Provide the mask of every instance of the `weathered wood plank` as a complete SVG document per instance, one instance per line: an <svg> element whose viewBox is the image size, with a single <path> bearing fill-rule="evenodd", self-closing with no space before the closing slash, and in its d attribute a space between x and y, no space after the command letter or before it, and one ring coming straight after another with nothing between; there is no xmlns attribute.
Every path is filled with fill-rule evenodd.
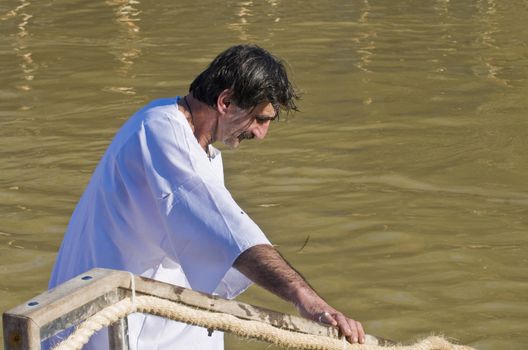
<svg viewBox="0 0 528 350"><path fill-rule="evenodd" d="M279 328L285 329L302 333L325 336L336 338L340 337L338 330L332 326L316 322L297 316L282 313L272 310L248 304L234 300L229 300L177 286L161 282L136 275L135 282L136 293L155 296L194 307L215 312L227 313L242 319L259 321L267 323ZM396 342L372 335L367 335L366 340L368 344L387 345L392 345Z"/></svg>
<svg viewBox="0 0 528 350"><path fill-rule="evenodd" d="M217 312L227 313L242 319L259 321L268 323L276 327L304 333L328 336L333 337L338 337L338 332L334 327L328 326L299 317L282 313L233 300L229 300L177 286L164 283L143 277L137 277L135 283L136 289L136 293L155 296L202 309Z"/></svg>
<svg viewBox="0 0 528 350"><path fill-rule="evenodd" d="M40 335L42 340L47 339L61 332L61 331L77 325L84 320L105 308L116 303L123 298L122 295L124 294L122 290L115 290L104 294L92 300L85 300L85 304L78 307L69 312L66 312L61 316L52 321L45 324L40 328Z"/></svg>
<svg viewBox="0 0 528 350"><path fill-rule="evenodd" d="M130 275L126 272L103 269L93 269L72 279L57 287L43 293L30 300L30 302L22 304L6 312L6 314L25 316L32 319L35 324L41 327L52 321L57 319L108 293L116 292L118 288L123 287L129 288L130 280Z"/></svg>

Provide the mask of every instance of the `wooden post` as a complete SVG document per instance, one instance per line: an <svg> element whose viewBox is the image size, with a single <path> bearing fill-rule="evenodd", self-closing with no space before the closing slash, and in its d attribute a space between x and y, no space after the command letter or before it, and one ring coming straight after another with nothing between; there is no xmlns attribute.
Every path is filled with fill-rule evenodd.
<svg viewBox="0 0 528 350"><path fill-rule="evenodd" d="M8 315L4 314L3 317L4 345L4 350L13 350L40 349L40 336L39 327L29 318L18 315Z"/></svg>
<svg viewBox="0 0 528 350"><path fill-rule="evenodd" d="M259 321L287 330L308 334L327 336L335 338L339 336L336 328L299 317L285 314L232 300L228 300L169 284L142 277L134 276L128 272L104 269L93 269L51 290L45 292L26 303L18 306L4 313L3 317L5 350L39 350L41 342L64 330L77 325L92 315L124 298L131 293L131 279L134 278L136 295L150 295L205 310L230 314L241 319ZM109 327L109 339L112 349L121 350L128 349L127 323L126 318ZM382 345L394 343L374 336L367 336L367 343Z"/></svg>
<svg viewBox="0 0 528 350"><path fill-rule="evenodd" d="M127 286L130 281L130 274L102 269L94 269L71 280L51 290L45 292L32 299L28 302L20 305L4 313L3 317L4 335L4 344L5 350L25 349L34 350L40 349L40 342L58 333L63 330L78 324L88 317L120 300L120 296L118 292L120 286Z"/></svg>
<svg viewBox="0 0 528 350"><path fill-rule="evenodd" d="M109 337L109 348L115 350L129 350L128 331L128 323L126 317L111 325L108 329Z"/></svg>

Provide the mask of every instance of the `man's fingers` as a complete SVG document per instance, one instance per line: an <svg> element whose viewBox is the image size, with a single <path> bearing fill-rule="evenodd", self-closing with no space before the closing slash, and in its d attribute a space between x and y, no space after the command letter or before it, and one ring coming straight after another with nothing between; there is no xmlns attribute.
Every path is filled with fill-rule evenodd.
<svg viewBox="0 0 528 350"><path fill-rule="evenodd" d="M361 323L349 318L348 318L341 314L337 314L336 319L338 320L338 324L342 334L343 334L350 343L359 343L363 344L365 340L365 334Z"/></svg>
<svg viewBox="0 0 528 350"><path fill-rule="evenodd" d="M324 323L329 324L335 326L337 326L337 322L331 314L327 312L322 312L324 313L319 314L317 321L321 323Z"/></svg>
<svg viewBox="0 0 528 350"><path fill-rule="evenodd" d="M342 335L351 343L358 343L363 344L365 341L365 333L361 323L352 319L350 319L338 312L333 314L326 312L324 312L319 314L317 318L317 322L323 323L330 324L338 327Z"/></svg>
<svg viewBox="0 0 528 350"><path fill-rule="evenodd" d="M349 337L349 341L352 343L358 343L359 339L359 334L357 326L356 321L352 319L347 319L347 321L351 330L351 336Z"/></svg>
<svg viewBox="0 0 528 350"><path fill-rule="evenodd" d="M342 314L338 313L336 316L338 326L342 334L351 342L352 342L353 336L354 335L353 330L349 323L347 318ZM357 331L356 333L356 338L357 336Z"/></svg>
<svg viewBox="0 0 528 350"><path fill-rule="evenodd" d="M359 321L355 321L357 326L359 338L359 343L364 344L365 342L365 332L363 328L361 323Z"/></svg>

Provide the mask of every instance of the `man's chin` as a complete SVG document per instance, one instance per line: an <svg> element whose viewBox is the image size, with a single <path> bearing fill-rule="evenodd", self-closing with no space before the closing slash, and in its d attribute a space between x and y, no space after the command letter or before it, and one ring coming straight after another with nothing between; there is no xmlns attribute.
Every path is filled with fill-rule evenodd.
<svg viewBox="0 0 528 350"><path fill-rule="evenodd" d="M225 140L223 143L227 146L232 149L234 149L238 148L240 144L240 140L236 139L228 139L230 140Z"/></svg>

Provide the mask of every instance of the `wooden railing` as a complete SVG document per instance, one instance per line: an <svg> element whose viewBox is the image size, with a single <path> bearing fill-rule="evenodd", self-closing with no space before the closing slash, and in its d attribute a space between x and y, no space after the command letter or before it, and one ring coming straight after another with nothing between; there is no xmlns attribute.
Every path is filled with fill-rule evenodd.
<svg viewBox="0 0 528 350"><path fill-rule="evenodd" d="M270 310L233 300L229 300L131 274L127 272L99 268L91 270L8 311L3 314L4 340L4 350L40 350L42 342L67 329L78 324L106 307L114 304L131 295L132 278L136 295L146 295L158 297L182 304L209 311L229 314L244 320L254 320L266 323L276 327L306 334L321 335L336 338L340 336L335 328L299 317ZM126 317L109 326L109 337L110 349L119 350L128 349L127 322ZM366 341L371 344L388 345L393 342L369 334Z"/></svg>

